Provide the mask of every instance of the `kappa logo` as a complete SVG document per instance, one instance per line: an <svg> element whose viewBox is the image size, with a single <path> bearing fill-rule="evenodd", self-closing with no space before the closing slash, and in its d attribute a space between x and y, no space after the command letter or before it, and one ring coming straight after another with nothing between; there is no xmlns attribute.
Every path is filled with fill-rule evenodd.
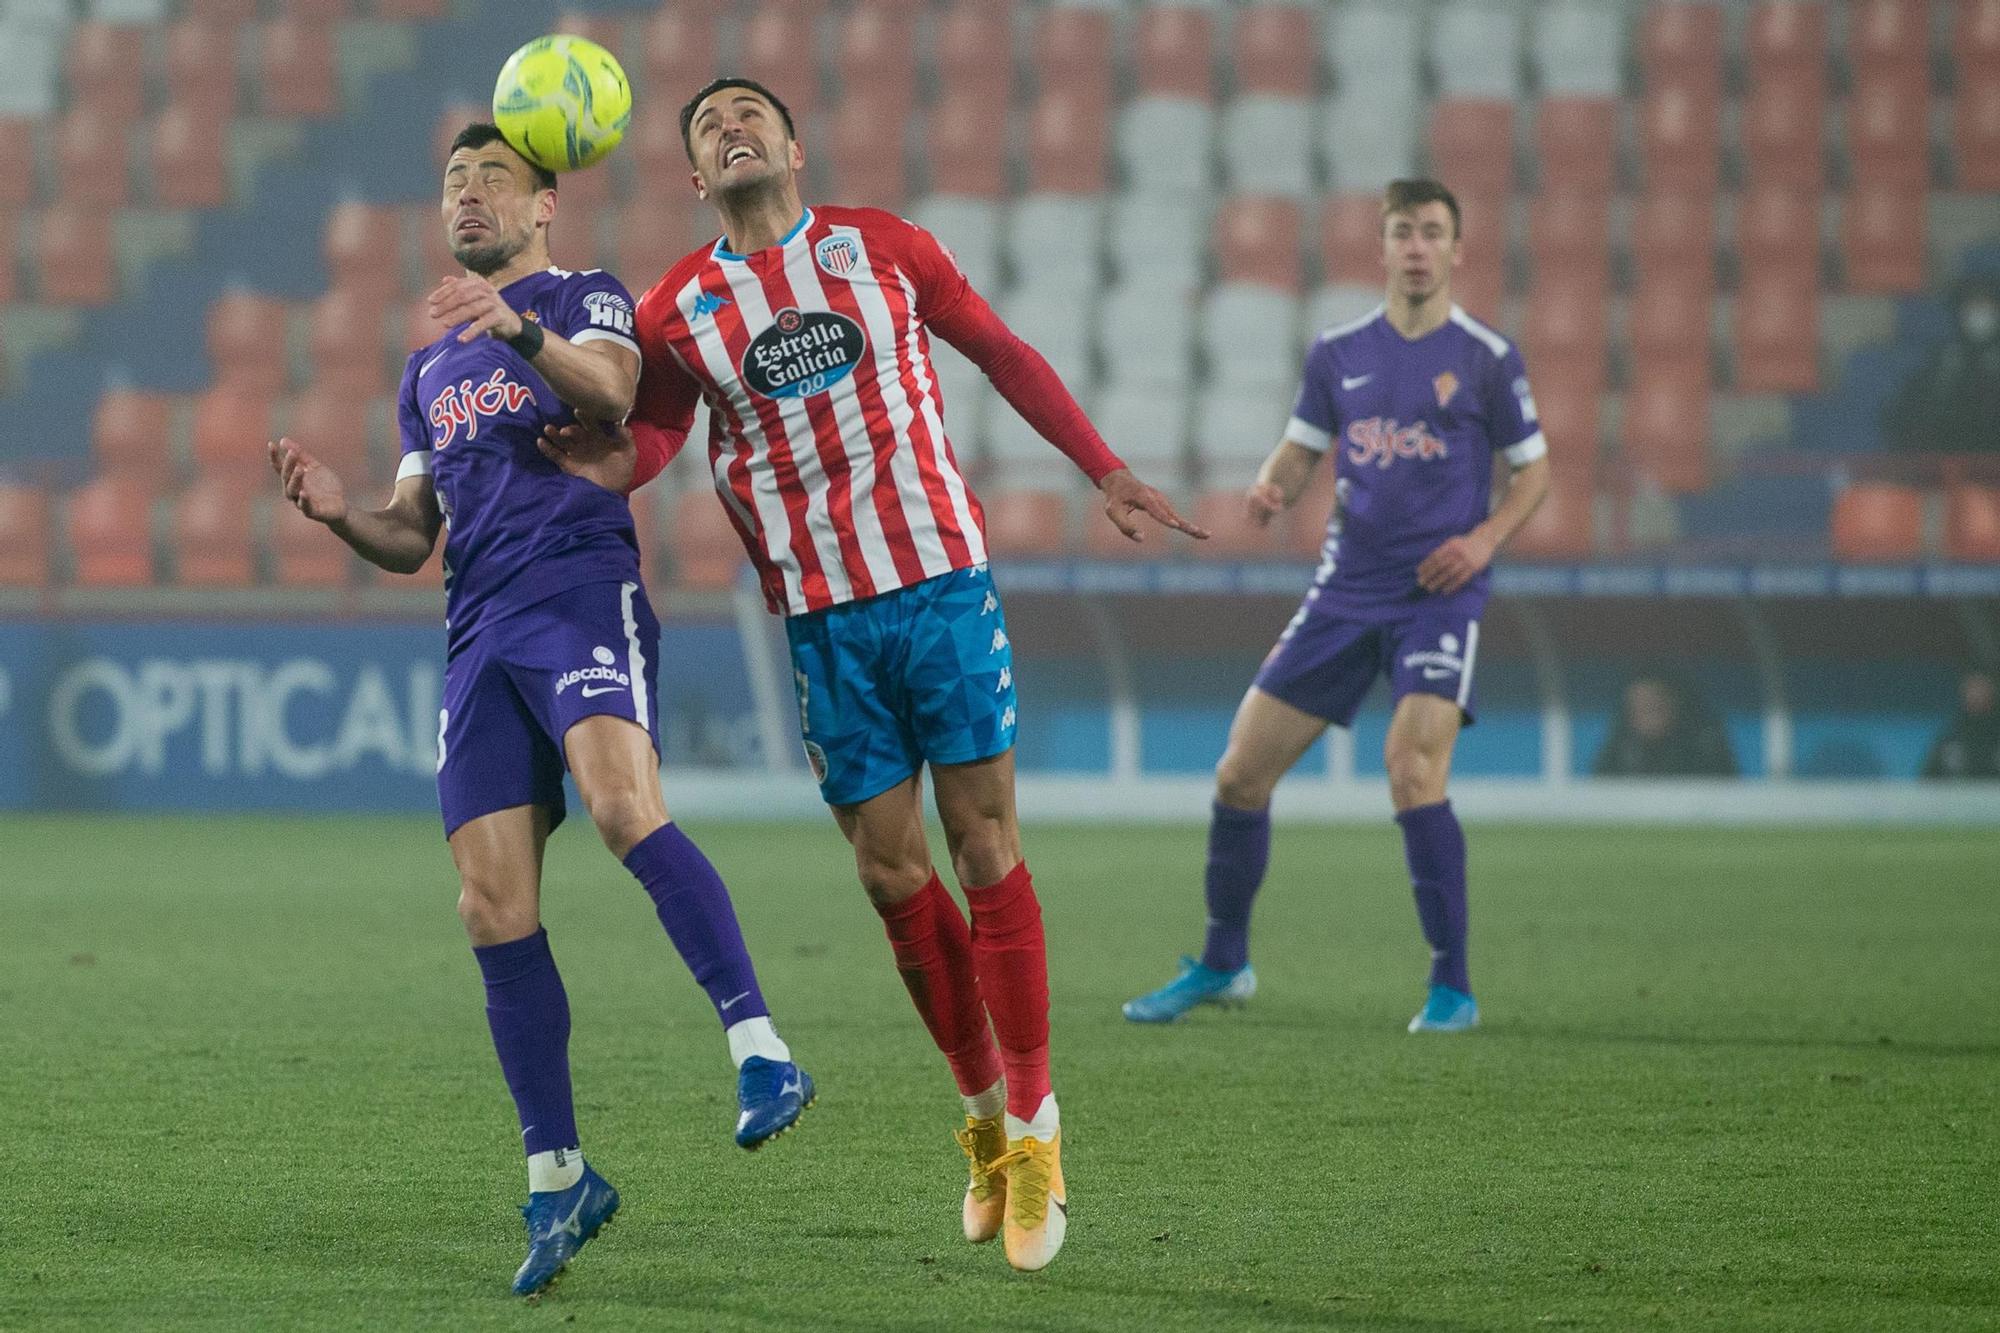
<svg viewBox="0 0 2000 1333"><path fill-rule="evenodd" d="M1004 631L996 628L994 632L990 652L997 653L1008 645L1009 641Z"/></svg>
<svg viewBox="0 0 2000 1333"><path fill-rule="evenodd" d="M1011 668L1003 667L999 675L996 688L996 693L1003 692L1012 686Z"/></svg>
<svg viewBox="0 0 2000 1333"><path fill-rule="evenodd" d="M704 291L698 294L692 306L692 318L711 316L731 303L730 299L721 295Z"/></svg>
<svg viewBox="0 0 2000 1333"><path fill-rule="evenodd" d="M816 245L814 251L815 260L821 268L832 276L844 278L850 275L859 264L860 256L859 246L853 237L842 234L834 234L821 239Z"/></svg>
<svg viewBox="0 0 2000 1333"><path fill-rule="evenodd" d="M1385 470L1397 459L1442 460L1449 456L1447 447L1422 421L1403 427L1396 420L1376 417L1352 423L1346 430L1348 459L1357 466L1373 465Z"/></svg>
<svg viewBox="0 0 2000 1333"><path fill-rule="evenodd" d="M469 378L447 387L432 404L428 416L429 422L441 432L434 437L433 448L441 450L458 438L461 428L467 441L477 436L482 418L497 417L504 413L517 413L534 402L534 392L525 385L510 377L505 367L493 371L485 382L477 383Z"/></svg>

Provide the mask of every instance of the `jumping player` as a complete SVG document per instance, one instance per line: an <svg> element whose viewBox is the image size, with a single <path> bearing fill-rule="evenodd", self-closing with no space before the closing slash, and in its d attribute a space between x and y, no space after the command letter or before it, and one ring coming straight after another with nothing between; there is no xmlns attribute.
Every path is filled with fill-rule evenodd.
<svg viewBox="0 0 2000 1333"><path fill-rule="evenodd" d="M1017 1269L1041 1269L1063 1244L1067 1215L1058 1112L1049 1077L1047 969L1039 904L1022 854L1014 804L1015 687L1003 612L988 570L981 511L948 445L928 338L941 336L979 365L1013 407L1097 483L1110 521L1138 540L1137 516L1201 537L1157 491L1139 481L1108 448L1043 358L1002 324L932 235L877 209L803 206L796 179L806 160L785 104L755 81L725 78L702 89L683 107L681 124L696 191L719 212L724 238L678 262L640 302L638 331L645 364L631 443L574 428L549 443L571 468L617 459L647 477L684 444L699 399L710 405L710 463L715 486L749 552L772 610L786 617L806 752L890 940L897 966L964 1099L970 1179L961 1214L967 1239L980 1243L1004 1231L1006 1257ZM933 868L924 830L921 772L927 764L970 927Z"/></svg>
<svg viewBox="0 0 2000 1333"><path fill-rule="evenodd" d="M547 240L557 201L556 178L513 151L492 125L471 124L454 139L444 177L441 213L453 253L466 270L431 292L428 312L451 331L408 359L398 406L403 451L394 497L381 511L351 507L340 478L290 439L269 446L287 498L377 566L406 574L422 567L444 525L448 645L437 773L446 834L462 887L458 907L484 978L490 1031L521 1122L529 1173L528 1254L513 1283L522 1296L544 1289L619 1207L619 1195L580 1155L568 1065L569 1007L538 913L543 843L565 814L562 778L567 768L603 841L647 890L671 939L715 1006L739 1071L737 1143L751 1149L793 1124L814 1093L773 1026L724 885L709 861L667 816L659 783L657 689L659 628L641 583L633 521L624 495L557 469L537 449L543 428L583 416L619 421L632 407L640 363L629 293L609 274L553 268Z"/></svg>
<svg viewBox="0 0 2000 1333"><path fill-rule="evenodd" d="M1451 303L1450 277L1461 257L1459 208L1453 194L1433 180L1392 182L1383 201L1386 304L1364 319L1324 332L1310 351L1293 417L1245 498L1251 519L1263 525L1298 499L1321 456L1336 450L1336 506L1313 585L1239 706L1218 772L1206 872L1207 925L1204 951L1163 988L1126 1003L1123 1013L1134 1022L1171 1022L1198 1003L1244 1001L1256 990L1248 955L1248 918L1269 857L1269 801L1276 785L1329 725L1347 727L1378 674L1388 674L1396 702L1384 755L1422 930L1433 951L1429 992L1409 1031L1461 1031L1479 1020L1467 970L1466 854L1463 833L1445 793L1452 753L1461 726L1473 722L1479 625L1494 555L1531 515L1550 485L1547 451L1520 356L1507 340ZM1502 502L1488 513L1494 454L1504 455L1512 471Z"/></svg>

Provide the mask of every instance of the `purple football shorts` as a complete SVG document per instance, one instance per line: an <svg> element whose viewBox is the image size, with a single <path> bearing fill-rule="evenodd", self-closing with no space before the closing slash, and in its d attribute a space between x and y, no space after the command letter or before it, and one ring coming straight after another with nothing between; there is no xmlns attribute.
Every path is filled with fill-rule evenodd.
<svg viewBox="0 0 2000 1333"><path fill-rule="evenodd" d="M1310 601L1302 605L1264 662L1254 682L1259 689L1303 711L1341 727L1348 727L1379 673L1389 675L1394 701L1416 692L1455 700L1468 726L1475 718L1474 677L1481 607L1456 599L1442 600L1385 620L1363 620L1315 610Z"/></svg>

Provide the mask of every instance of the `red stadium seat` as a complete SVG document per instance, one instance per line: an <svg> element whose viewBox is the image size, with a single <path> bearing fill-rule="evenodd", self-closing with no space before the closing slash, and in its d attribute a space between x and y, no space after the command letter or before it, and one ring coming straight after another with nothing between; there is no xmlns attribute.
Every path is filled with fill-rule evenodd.
<svg viewBox="0 0 2000 1333"><path fill-rule="evenodd" d="M1042 96L1059 91L1072 98L1107 108L1112 99L1112 77L1115 70L1112 15L1106 10L1059 6L1037 11L1032 38L1034 63Z"/></svg>
<svg viewBox="0 0 2000 1333"><path fill-rule="evenodd" d="M1234 19L1232 46L1238 94L1266 94L1285 97L1310 97L1316 93L1316 67L1320 46L1315 10L1300 5L1285 3L1252 3L1238 10Z"/></svg>
<svg viewBox="0 0 2000 1333"><path fill-rule="evenodd" d="M395 208L349 200L337 204L329 216L323 234L322 250L329 270L330 285L338 288L368 293L384 301L404 289L402 218Z"/></svg>
<svg viewBox="0 0 2000 1333"><path fill-rule="evenodd" d="M1007 192L1006 124L1005 117L994 114L993 107L977 96L953 89L929 111L925 128L930 192L997 199Z"/></svg>
<svg viewBox="0 0 2000 1333"><path fill-rule="evenodd" d="M1761 0L1752 10L1746 33L1748 61L1753 83L1777 72L1824 72L1827 49L1827 7L1816 0Z"/></svg>
<svg viewBox="0 0 2000 1333"><path fill-rule="evenodd" d="M1528 302L1522 335L1522 353L1531 372L1538 366L1561 367L1566 375L1594 384L1601 389L1608 377L1609 322L1604 291L1593 283L1570 283L1554 275L1537 282Z"/></svg>
<svg viewBox="0 0 2000 1333"><path fill-rule="evenodd" d="M331 27L318 23L277 20L264 25L260 42L259 79L264 111L271 115L316 118L330 116L338 110L340 95L336 48Z"/></svg>
<svg viewBox="0 0 2000 1333"><path fill-rule="evenodd" d="M1531 358L1528 367L1540 425L1559 473L1574 474L1586 482L1595 475L1602 442L1602 406L1604 385L1602 379L1579 374L1562 363L1542 362L1540 370Z"/></svg>
<svg viewBox="0 0 2000 1333"><path fill-rule="evenodd" d="M92 457L100 473L124 475L143 480L151 490L164 488L174 469L170 438L171 402L163 395L113 388L100 397L92 417Z"/></svg>
<svg viewBox="0 0 2000 1333"><path fill-rule="evenodd" d="M233 291L221 297L210 306L206 321L206 344L217 384L245 393L268 396L282 392L289 380L288 333L289 310L284 301L245 291Z"/></svg>
<svg viewBox="0 0 2000 1333"><path fill-rule="evenodd" d="M829 203L882 208L901 213L909 191L909 176L903 150L902 118L908 105L900 100L907 92L892 92L878 101L872 89L841 98L824 135L823 161L831 166L831 184L825 197Z"/></svg>
<svg viewBox="0 0 2000 1333"><path fill-rule="evenodd" d="M1926 285L1926 209L1924 196L1894 187L1862 187L1848 196L1842 207L1840 240L1847 289L1857 292L1894 295L1917 293Z"/></svg>
<svg viewBox="0 0 2000 1333"><path fill-rule="evenodd" d="M1469 98L1442 100L1431 109L1430 144L1434 164L1433 175L1447 182L1455 193L1505 196L1513 190L1514 111L1512 102L1502 99Z"/></svg>
<svg viewBox="0 0 2000 1333"><path fill-rule="evenodd" d="M1532 200L1529 213L1528 245L1537 284L1558 273L1571 276L1589 275L1596 286L1607 288L1610 265L1609 200L1596 193L1558 190L1544 192Z"/></svg>
<svg viewBox="0 0 2000 1333"><path fill-rule="evenodd" d="M64 516L65 537L72 557L74 582L83 586L149 586L155 581L151 519L153 492L138 480L125 476L105 476L71 493Z"/></svg>
<svg viewBox="0 0 2000 1333"><path fill-rule="evenodd" d="M124 206L130 200L130 124L87 107L72 112L57 123L55 137L58 197L65 202L96 210L108 210Z"/></svg>
<svg viewBox="0 0 2000 1333"><path fill-rule="evenodd" d="M294 587L343 587L350 583L354 560L347 547L323 525L305 516L292 504L279 499L269 502L269 534L273 574L280 585Z"/></svg>
<svg viewBox="0 0 2000 1333"><path fill-rule="evenodd" d="M2000 192L2000 66L1962 80L1956 92L1953 126L1953 155L1956 166L1956 185L1959 190L1969 192Z"/></svg>
<svg viewBox="0 0 2000 1333"><path fill-rule="evenodd" d="M117 126L129 126L144 114L146 97L146 28L140 25L85 22L72 28L66 64L67 85L73 107L91 111Z"/></svg>
<svg viewBox="0 0 2000 1333"><path fill-rule="evenodd" d="M1227 560L1284 558L1292 548L1291 513L1282 513L1263 526L1258 526L1249 518L1243 489L1209 491L1199 496L1194 503L1192 522L1209 530L1210 538L1200 542L1178 541L1174 544L1199 558ZM1150 536L1140 549L1153 548L1152 555L1160 554L1157 539ZM1127 541L1113 530L1112 535L1121 542Z"/></svg>
<svg viewBox="0 0 2000 1333"><path fill-rule="evenodd" d="M185 11L188 17L218 24L248 24L259 16L263 0L189 0Z"/></svg>
<svg viewBox="0 0 2000 1333"><path fill-rule="evenodd" d="M1004 107L1012 103L1015 77L1013 28L1002 7L975 0L962 0L937 18L931 50L938 86L945 98L962 97L975 106Z"/></svg>
<svg viewBox="0 0 2000 1333"><path fill-rule="evenodd" d="M1850 486L1835 499L1831 525L1832 550L1838 560L1862 563L1893 563L1917 559L1922 555L1923 498L1914 488L1886 483L1863 483Z"/></svg>
<svg viewBox="0 0 2000 1333"><path fill-rule="evenodd" d="M1636 44L1639 64L1648 88L1664 84L1699 87L1720 94L1723 70L1724 18L1720 4L1656 0L1645 9Z"/></svg>
<svg viewBox="0 0 2000 1333"><path fill-rule="evenodd" d="M1632 223L1632 251L1641 286L1662 282L1709 291L1715 288L1715 202L1713 196L1652 192L1640 197Z"/></svg>
<svg viewBox="0 0 2000 1333"><path fill-rule="evenodd" d="M228 202L230 185L224 139L215 132L215 123L209 113L197 107L174 105L166 108L151 126L150 149L153 198L161 206L173 209L204 209L221 207Z"/></svg>
<svg viewBox="0 0 2000 1333"><path fill-rule="evenodd" d="M1215 213L1213 245L1222 282L1257 282L1296 293L1303 284L1303 266L1300 242L1303 224L1299 206L1292 200L1275 197L1246 197L1229 200Z"/></svg>
<svg viewBox="0 0 2000 1333"><path fill-rule="evenodd" d="M1372 286L1383 281L1383 222L1380 199L1373 195L1345 194L1325 197L1320 209L1319 238L1321 271L1330 282Z"/></svg>
<svg viewBox="0 0 2000 1333"><path fill-rule="evenodd" d="M1541 101L1535 123L1542 192L1576 192L1607 196L1616 190L1619 104L1616 99L1587 97L1548 97Z"/></svg>
<svg viewBox="0 0 2000 1333"><path fill-rule="evenodd" d="M1818 286L1821 260L1820 200L1816 194L1806 195L1782 186L1773 185L1756 188L1739 197L1736 215L1736 249L1746 275L1767 276L1777 272L1790 282Z"/></svg>
<svg viewBox="0 0 2000 1333"><path fill-rule="evenodd" d="M625 50L625 23L621 17L613 14L596 14L580 8L569 8L558 14L550 30L554 32L570 34L586 38L609 50L621 62L621 67L628 64L630 53Z"/></svg>
<svg viewBox="0 0 2000 1333"><path fill-rule="evenodd" d="M1214 94L1214 24L1211 10L1193 5L1172 4L1145 7L1137 14L1134 55L1139 96L1166 96L1211 101Z"/></svg>
<svg viewBox="0 0 2000 1333"><path fill-rule="evenodd" d="M333 288L312 304L307 314L311 377L314 388L353 400L370 398L394 387L384 383L385 361L388 350L384 330L387 302L380 296L350 288Z"/></svg>
<svg viewBox="0 0 2000 1333"><path fill-rule="evenodd" d="M1500 316L1499 303L1505 287L1508 246L1508 198L1504 195L1493 195L1473 189L1454 190L1460 207L1461 264L1453 275L1454 296L1466 309L1493 323Z"/></svg>
<svg viewBox="0 0 2000 1333"><path fill-rule="evenodd" d="M1779 72L1763 78L1743 105L1740 132L1748 183L1818 192L1826 180L1825 128L1826 124L1826 86L1823 72Z"/></svg>
<svg viewBox="0 0 2000 1333"><path fill-rule="evenodd" d="M37 230L35 264L38 273L37 290L42 302L60 305L102 306L116 296L117 282L110 217L105 211L73 204L62 204L42 212Z"/></svg>
<svg viewBox="0 0 2000 1333"><path fill-rule="evenodd" d="M240 488L248 489L264 485L270 478L267 444L273 437L272 401L265 396L218 387L201 395L195 402L192 429L192 454L198 473L225 478Z"/></svg>
<svg viewBox="0 0 2000 1333"><path fill-rule="evenodd" d="M843 103L864 95L885 111L894 111L878 129L878 141L883 148L900 143L901 121L915 103L917 70L914 48L914 27L908 15L895 6L864 0L842 18L836 44L835 65L843 92Z"/></svg>
<svg viewBox="0 0 2000 1333"><path fill-rule="evenodd" d="M2000 75L2000 0L1958 0L1951 49L1961 84L1971 78Z"/></svg>
<svg viewBox="0 0 2000 1333"><path fill-rule="evenodd" d="M635 295L642 296L667 270L694 249L717 238L721 227L713 211L677 182L668 182L663 189L649 189L634 197L614 218L613 233L617 241L614 269L628 282Z"/></svg>
<svg viewBox="0 0 2000 1333"><path fill-rule="evenodd" d="M679 101L714 78L720 66L717 27L713 15L692 11L683 5L664 6L646 23L643 50L643 70L653 88L681 91L678 96L662 99L673 102L677 111Z"/></svg>
<svg viewBox="0 0 2000 1333"><path fill-rule="evenodd" d="M1720 109L1712 91L1689 84L1665 84L1649 89L1639 108L1639 131L1644 182L1647 191L1712 196L1718 188L1720 167Z"/></svg>
<svg viewBox="0 0 2000 1333"><path fill-rule="evenodd" d="M748 74L776 92L796 116L802 116L819 108L819 76L815 56L817 46L813 15L803 6L768 2L759 6L741 30L741 58Z"/></svg>
<svg viewBox="0 0 2000 1333"><path fill-rule="evenodd" d="M657 190L668 179L686 179L690 168L678 121L678 106L663 99L641 99L637 104L622 149L632 155L642 187Z"/></svg>
<svg viewBox="0 0 2000 1333"><path fill-rule="evenodd" d="M251 498L245 489L210 477L200 479L174 501L171 522L172 546L177 582L184 586L245 587L255 583L256 571Z"/></svg>
<svg viewBox="0 0 2000 1333"><path fill-rule="evenodd" d="M669 543L674 565L674 582L682 588L724 590L734 587L739 571L747 560L743 545L721 500L707 488L693 488L674 497L669 528Z"/></svg>
<svg viewBox="0 0 2000 1333"><path fill-rule="evenodd" d="M0 482L0 588L44 588L50 581L51 530L48 497L40 487Z"/></svg>
<svg viewBox="0 0 2000 1333"><path fill-rule="evenodd" d="M1588 474L1578 476L1558 469L1552 475L1551 488L1541 504L1507 546L1509 559L1584 560L1595 554L1594 492Z"/></svg>
<svg viewBox="0 0 2000 1333"><path fill-rule="evenodd" d="M277 16L285 19L316 22L336 22L353 16L353 0L277 0ZM556 31L569 31L573 30L558 24Z"/></svg>
<svg viewBox="0 0 2000 1333"><path fill-rule="evenodd" d="M1106 103L1059 86L1056 91L1042 93L1034 105L1029 118L1028 143L1030 189L1039 192L1095 194L1106 189L1109 131Z"/></svg>
<svg viewBox="0 0 2000 1333"><path fill-rule="evenodd" d="M198 19L185 19L169 25L164 31L163 54L167 95L172 104L187 107L219 124L234 113L238 103L237 50L232 31L218 24Z"/></svg>
<svg viewBox="0 0 2000 1333"><path fill-rule="evenodd" d="M1872 73L1884 70L1921 70L1929 64L1930 0L1857 0L1851 5L1847 35L1847 52L1850 65L1858 73Z"/></svg>
<svg viewBox="0 0 2000 1333"><path fill-rule="evenodd" d="M342 479L352 494L370 491L379 470L370 466L368 432L369 425L368 398L356 395L347 395L317 385L306 394L291 401L284 417L283 435L316 457Z"/></svg>
<svg viewBox="0 0 2000 1333"><path fill-rule="evenodd" d="M377 19L391 21L434 21L448 17L452 0L370 0L370 9Z"/></svg>
<svg viewBox="0 0 2000 1333"><path fill-rule="evenodd" d="M1749 273L1737 293L1734 308L1735 387L1744 393L1807 393L1819 388L1819 286L1805 285L1783 273Z"/></svg>
<svg viewBox="0 0 2000 1333"><path fill-rule="evenodd" d="M1892 71L1863 77L1856 84L1847 102L1846 143L1856 184L1896 186L1922 192L1929 186L1928 117L1929 85L1921 70L1915 77Z"/></svg>
<svg viewBox="0 0 2000 1333"><path fill-rule="evenodd" d="M2000 562L2000 487L1960 484L1950 488L1946 494L1943 546L1945 556L1953 561L1988 563ZM4 531L5 521L0 519L0 531Z"/></svg>
<svg viewBox="0 0 2000 1333"><path fill-rule="evenodd" d="M37 133L38 121L24 117L0 116L0 210L20 208L34 202L38 195Z"/></svg>
<svg viewBox="0 0 2000 1333"><path fill-rule="evenodd" d="M1049 556L1062 554L1066 550L1069 525L1069 505L1060 492L1037 490L999 490L985 498L985 527L988 546L994 554L1006 556Z"/></svg>
<svg viewBox="0 0 2000 1333"><path fill-rule="evenodd" d="M1650 366L1641 364L1625 403L1622 434L1625 461L1632 472L1669 492L1687 493L1706 489L1709 483L1710 383L1707 365Z"/></svg>

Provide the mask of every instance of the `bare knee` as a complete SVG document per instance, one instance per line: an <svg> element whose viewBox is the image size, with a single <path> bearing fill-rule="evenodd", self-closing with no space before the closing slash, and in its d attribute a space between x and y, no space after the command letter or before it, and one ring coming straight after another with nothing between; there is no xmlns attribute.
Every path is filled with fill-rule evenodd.
<svg viewBox="0 0 2000 1333"><path fill-rule="evenodd" d="M1392 802L1399 812L1442 801L1445 797L1449 766L1445 758L1416 745L1390 745L1385 752Z"/></svg>
<svg viewBox="0 0 2000 1333"><path fill-rule="evenodd" d="M1260 810L1269 804L1280 774L1268 774L1260 771L1233 748L1225 752L1216 769L1216 799L1222 805L1239 810Z"/></svg>
<svg viewBox="0 0 2000 1333"><path fill-rule="evenodd" d="M458 914L473 946L486 946L523 938L534 933L539 925L538 905L535 894L524 886L512 883L504 876L490 876L478 871L461 872L461 890L457 905Z"/></svg>
<svg viewBox="0 0 2000 1333"><path fill-rule="evenodd" d="M1022 859L1018 830L1009 820L983 817L972 821L966 826L948 831L954 873L962 887L982 887L998 883L1007 876Z"/></svg>
<svg viewBox="0 0 2000 1333"><path fill-rule="evenodd" d="M933 874L927 850L920 856L912 856L905 851L856 846L857 872L865 892L876 907L890 907L909 899L924 888Z"/></svg>
<svg viewBox="0 0 2000 1333"><path fill-rule="evenodd" d="M589 814L607 848L622 859L634 846L666 822L666 812L657 784L620 781L597 782L584 796Z"/></svg>

